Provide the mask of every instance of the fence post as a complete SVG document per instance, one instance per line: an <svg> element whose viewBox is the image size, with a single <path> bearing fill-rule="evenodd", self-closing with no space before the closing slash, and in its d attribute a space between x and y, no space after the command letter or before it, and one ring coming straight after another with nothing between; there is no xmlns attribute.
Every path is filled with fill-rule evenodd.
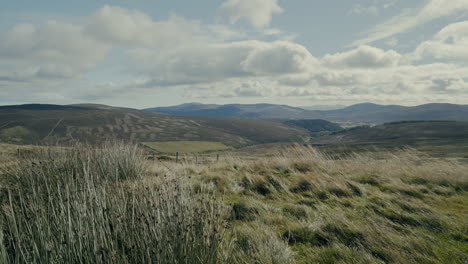
<svg viewBox="0 0 468 264"><path fill-rule="evenodd" d="M176 163L178 163L179 153L180 152L176 152Z"/></svg>
<svg viewBox="0 0 468 264"><path fill-rule="evenodd" d="M219 154L217 154L216 159L216 161L219 161Z"/></svg>

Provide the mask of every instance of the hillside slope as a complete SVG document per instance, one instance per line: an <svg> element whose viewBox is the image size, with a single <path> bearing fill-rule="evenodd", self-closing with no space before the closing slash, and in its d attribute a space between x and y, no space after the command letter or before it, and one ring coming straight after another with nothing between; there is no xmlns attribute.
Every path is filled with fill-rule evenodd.
<svg viewBox="0 0 468 264"><path fill-rule="evenodd" d="M135 141L177 141L181 140L196 141L213 141L220 142L233 146L271 142L299 140L308 134L306 130L289 126L276 122L255 120L251 119L192 117L173 116L131 109L96 105L72 105L68 106L52 105L21 105L17 106L0 106L0 142L23 144L50 143L66 143L74 141L96 143L114 138Z"/></svg>
<svg viewBox="0 0 468 264"><path fill-rule="evenodd" d="M163 113L167 114L176 115L201 116L218 117L229 117L252 118L275 119L301 119L307 117L308 110L306 110L299 108L285 105L263 104L238 104L216 105L208 105L196 103L192 103L188 104L184 104L176 106L166 107L160 107L145 109L146 111Z"/></svg>
<svg viewBox="0 0 468 264"><path fill-rule="evenodd" d="M316 139L314 143L321 144L339 144L362 143L378 143L393 144L398 146L416 144L447 144L459 145L468 143L468 122L446 121L404 121L388 123L371 127L366 126L347 129L335 132L330 135Z"/></svg>
<svg viewBox="0 0 468 264"><path fill-rule="evenodd" d="M174 115L201 116L232 117L257 118L266 119L322 119L334 122L371 123L375 124L394 121L407 120L443 120L468 121L468 105L442 104L428 104L410 107L394 105L380 105L367 103L350 106L342 109L325 111L309 110L284 105L256 104L251 105L245 104L217 105L187 104L170 107L164 107L145 109L147 111L164 113Z"/></svg>
<svg viewBox="0 0 468 264"><path fill-rule="evenodd" d="M325 120L317 119L300 119L296 120L287 120L283 122L289 126L293 126L303 128L314 134L317 133L323 132L338 131L342 129L342 127L337 124Z"/></svg>

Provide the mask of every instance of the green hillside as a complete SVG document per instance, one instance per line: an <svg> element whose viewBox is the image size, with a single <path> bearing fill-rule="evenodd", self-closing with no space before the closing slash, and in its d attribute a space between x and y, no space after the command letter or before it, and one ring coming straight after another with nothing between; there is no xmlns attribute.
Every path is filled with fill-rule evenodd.
<svg viewBox="0 0 468 264"><path fill-rule="evenodd" d="M220 142L229 146L239 146L262 143L300 140L309 133L305 130L300 128L288 126L277 122L240 119L173 116L131 109L96 105L66 106L47 105L25 105L21 106L8 106L0 107L0 142L19 144L33 144L44 143L51 144L77 142L100 143L110 139L119 139L129 141L145 142L178 141L201 141Z"/></svg>
<svg viewBox="0 0 468 264"><path fill-rule="evenodd" d="M369 150L370 148L385 149L401 148L407 146L416 148L422 151L429 152L438 156L445 156L468 157L468 122L444 121L399 121L370 127L370 126L355 127L334 132L330 135L314 139L312 143L323 148L343 148L349 148L352 150Z"/></svg>

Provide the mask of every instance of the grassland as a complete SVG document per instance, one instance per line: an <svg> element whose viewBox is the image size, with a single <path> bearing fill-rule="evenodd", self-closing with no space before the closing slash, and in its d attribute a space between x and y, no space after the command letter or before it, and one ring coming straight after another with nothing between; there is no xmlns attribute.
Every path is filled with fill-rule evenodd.
<svg viewBox="0 0 468 264"><path fill-rule="evenodd" d="M144 142L143 144L148 146L160 152L165 153L177 153L175 152L184 153L195 153L200 152L215 151L231 149L231 147L225 145L219 142L197 141L170 141L168 142Z"/></svg>
<svg viewBox="0 0 468 264"><path fill-rule="evenodd" d="M275 157L248 161L236 158L211 167L189 166L192 176L199 182L211 184L214 190L224 195L225 203L232 206L231 223L252 244L260 243L256 237L266 233L278 243L284 243L286 249L291 252L290 261L298 263L465 263L468 259L468 221L468 165L451 160L435 159L421 153L409 150L392 153L355 154L339 160L329 158L312 149L302 148L287 149Z"/></svg>
<svg viewBox="0 0 468 264"><path fill-rule="evenodd" d="M193 162L147 161L137 149L118 144L100 149L80 148L75 151L68 150L51 158L47 155L21 161L1 170L0 258L7 263L136 263L419 263L467 263L468 256L468 164L449 159L434 158L413 150L351 154L338 158L325 155L312 148L298 146L290 147L264 155L248 155L244 152L225 153L219 161L203 164Z"/></svg>
<svg viewBox="0 0 468 264"><path fill-rule="evenodd" d="M338 153L338 155L345 153L377 151L395 151L404 147L410 147L435 157L468 159L468 122L442 121L399 121L371 127L369 126L355 127L331 133L330 135L313 138L310 142L317 146L323 151L329 153Z"/></svg>

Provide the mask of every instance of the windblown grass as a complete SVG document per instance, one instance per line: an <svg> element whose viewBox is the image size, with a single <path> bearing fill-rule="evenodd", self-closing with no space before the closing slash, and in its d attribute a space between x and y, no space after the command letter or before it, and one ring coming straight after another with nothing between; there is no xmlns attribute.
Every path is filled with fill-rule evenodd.
<svg viewBox="0 0 468 264"><path fill-rule="evenodd" d="M224 157L218 162L198 164L187 161L176 163L172 161L145 161L137 148L116 144L97 149L89 148L45 154L35 159L20 162L3 170L1 178L1 200L0 262L11 263L309 263L466 263L468 258L468 164L446 159L434 159L412 150L389 153L347 154L339 158L326 156L312 148L302 147L287 148L280 153L266 157Z"/></svg>
<svg viewBox="0 0 468 264"><path fill-rule="evenodd" d="M145 161L135 147L115 143L98 149L84 148L43 154L32 160L24 161L11 168L4 170L2 177L4 182L1 199L2 204L0 238L0 258L2 263L221 263L224 259L221 242L224 234L224 222L225 208L205 192L197 193L174 176L168 175L147 181L148 174Z"/></svg>
<svg viewBox="0 0 468 264"><path fill-rule="evenodd" d="M187 164L178 168L188 172L197 181L211 184L212 188L225 197L225 203L232 206L238 214L231 220L234 226L249 226L253 237L265 233L288 243L290 261L301 263L466 263L468 259L468 193L468 165L447 159L435 159L410 149L389 153L348 154L340 159L325 156L312 148L296 147L286 149L274 157L260 158L253 161L233 158L210 166Z"/></svg>

